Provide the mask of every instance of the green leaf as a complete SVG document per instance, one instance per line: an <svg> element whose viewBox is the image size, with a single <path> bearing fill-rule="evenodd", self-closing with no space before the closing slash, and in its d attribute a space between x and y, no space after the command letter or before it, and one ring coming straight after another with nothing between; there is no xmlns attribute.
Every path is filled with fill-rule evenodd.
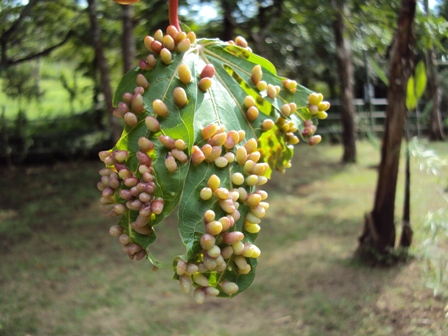
<svg viewBox="0 0 448 336"><path fill-rule="evenodd" d="M415 69L415 93L417 101L422 97L424 93L426 88L427 78L426 72L425 65L423 61L419 61Z"/></svg>
<svg viewBox="0 0 448 336"><path fill-rule="evenodd" d="M408 110L413 110L416 108L417 104L417 98L415 92L415 83L414 76L411 75L408 80L407 85L406 102L406 106Z"/></svg>
<svg viewBox="0 0 448 336"><path fill-rule="evenodd" d="M133 106L127 100L126 105L137 118L137 124L126 123L120 139L110 152L110 157L105 160L110 180L114 179L119 172L119 185L111 202L107 195L108 191L104 191L102 200L111 214L115 206L126 209L119 222L132 242L138 244L147 251L148 259L158 267L164 266L149 252L149 247L156 239L154 227L160 224L178 206L178 231L186 249L185 255L174 259L174 268L179 259L190 264L195 264L208 279L209 285L219 290L219 296L234 296L225 293L221 286L223 281L234 282L238 287L238 293L246 289L254 279L258 255L248 251L256 251L255 243L257 224L264 215L268 203L259 203L263 192L258 191L271 175L272 170L284 171L289 165L295 149L290 143L297 142L293 133L303 131L305 127L303 121L312 119L308 106L308 98L311 91L300 85L287 88L285 82L286 78L278 76L272 63L244 48L214 39L199 39L185 53L173 52L173 62L166 66L158 55L154 69L142 70L137 67L124 75L115 93L113 102L116 107L124 100L124 94L133 93L137 85L137 77L142 74L149 83L149 88L142 93L144 110L141 114L133 113ZM243 270L234 262L240 260L233 255L214 266L207 253L201 246L201 238L208 230L203 215L208 211L213 211L216 222L233 224L220 233L213 233L218 247L222 250L231 246L226 241L225 234L235 231L243 233L244 239L232 247L236 254L244 246L245 260L250 267ZM220 133L227 132L223 139L237 139L235 144L212 144L220 135L212 140L205 139L202 132L206 127L215 124ZM176 157L174 148L166 147L158 138L162 135L186 143L186 149L179 148L189 159L184 161ZM210 88L204 92L199 88L200 74L207 64L213 65L215 70ZM209 157L201 163L191 161L193 152L206 151L208 144L214 145L214 150L219 150L218 161ZM201 198L201 190L209 187L208 182L212 175L220 179L219 189L208 199ZM262 66L262 80L271 86L259 89L251 80L252 72L256 65ZM247 96L253 97L259 115L253 120L247 117L247 108L244 102ZM176 87L184 88L187 96L187 104L181 107L176 104L173 92ZM152 105L155 99L163 101L169 112L167 116L158 116ZM191 82L186 84L181 81L178 73L180 65L186 65L191 73ZM156 132L149 131L144 121L149 116L156 118L160 124L160 130ZM133 226L143 218L150 235L138 234ZM154 148L146 152L138 145L141 138L150 140L154 144ZM280 112L285 103L295 107L296 113L288 117ZM236 185L232 179L234 173L242 173L246 180L240 185ZM117 162L116 156L119 151L126 151L129 155L123 163ZM169 170L166 164L167 158L176 162L177 170ZM149 165L140 161L144 151L151 159ZM238 157L237 150L242 147L246 148L247 156ZM163 201L163 209L160 213L155 210L155 203ZM127 168L132 176L127 180L120 177ZM150 207L154 210L150 216L141 215ZM152 182L155 190L145 191ZM275 125L269 130L265 124Z"/></svg>
<svg viewBox="0 0 448 336"><path fill-rule="evenodd" d="M369 59L369 62L375 72L375 73L382 82L388 87L389 85L389 81L386 74L382 68L372 59Z"/></svg>

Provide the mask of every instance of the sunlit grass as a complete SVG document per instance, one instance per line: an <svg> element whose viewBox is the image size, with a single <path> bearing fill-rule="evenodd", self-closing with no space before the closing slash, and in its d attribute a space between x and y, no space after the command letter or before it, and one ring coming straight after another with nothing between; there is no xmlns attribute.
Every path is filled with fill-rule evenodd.
<svg viewBox="0 0 448 336"><path fill-rule="evenodd" d="M16 99L9 98L3 91L3 89L0 90L0 113L4 110L7 119L13 120L17 115L20 108L24 110L27 118L31 120L42 118L54 118L82 112L88 110L92 107L93 101L92 95L93 89L93 84L92 80L83 76L76 72L66 64L58 63L48 63L44 61L42 64L40 85L43 95L39 101L33 100L29 102L24 97L21 103ZM71 110L69 93L62 85L60 79L61 74L65 76L70 86L73 87L74 83L74 77L76 77L78 92L77 96L73 103L73 111ZM3 88L3 82L0 78L0 88Z"/></svg>
<svg viewBox="0 0 448 336"><path fill-rule="evenodd" d="M96 162L76 162L48 167L31 167L1 174L0 215L0 244L2 259L0 267L0 335L170 335L308 335L375 335L447 335L448 329L443 310L444 300L434 298L421 279L421 263L418 258L408 264L388 269L371 269L353 260L352 255L362 228L364 212L371 210L377 175L372 167L378 163L379 153L369 144L359 143L359 164L347 167L340 166L341 147L322 144L314 148L298 147L292 168L284 175L276 174L267 186L270 206L257 242L262 251L255 281L249 289L232 300L210 298L201 306L195 305L193 297L182 294L168 267L153 272L150 263L129 261L120 251L118 242L108 235L108 227L116 222L102 216L98 203L99 192L95 188L101 164ZM434 188L435 179L419 172L413 162L412 177L412 224L415 230L414 256L422 238L419 228L427 212L443 205ZM158 239L152 250L156 257L169 263L175 255L183 253L174 215L157 227ZM401 167L396 206L397 225L401 217L403 185L403 167ZM447 156L447 143L436 145L439 153Z"/></svg>

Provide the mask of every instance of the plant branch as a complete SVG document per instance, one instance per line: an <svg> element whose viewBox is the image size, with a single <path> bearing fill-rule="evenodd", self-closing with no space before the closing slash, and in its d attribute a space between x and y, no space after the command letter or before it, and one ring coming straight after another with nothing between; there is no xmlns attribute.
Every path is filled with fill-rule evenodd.
<svg viewBox="0 0 448 336"><path fill-rule="evenodd" d="M182 30L180 28L178 16L178 0L169 0L169 19L170 25L171 25L175 26L178 30L178 31Z"/></svg>
<svg viewBox="0 0 448 336"><path fill-rule="evenodd" d="M67 43L74 34L74 32L73 31L69 31L66 35L63 40L54 45L47 48L40 52L34 54L30 54L19 59L13 60L3 60L3 64L0 64L0 68L14 65L28 61L37 58L48 55L49 54L56 49Z"/></svg>

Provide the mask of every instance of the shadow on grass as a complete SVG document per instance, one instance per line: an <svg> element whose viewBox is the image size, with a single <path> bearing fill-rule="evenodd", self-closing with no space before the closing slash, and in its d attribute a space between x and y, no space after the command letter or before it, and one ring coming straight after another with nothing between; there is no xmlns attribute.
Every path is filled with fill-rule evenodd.
<svg viewBox="0 0 448 336"><path fill-rule="evenodd" d="M210 298L201 306L196 305L192 297L181 294L177 282L171 280L172 270L168 268L153 272L149 263L134 263L119 252L119 244L106 232L117 219L107 219L99 212L97 184L100 163L76 163L51 167L36 167L2 176L0 180L6 187L1 195L2 225L7 222L8 230L3 230L10 253L4 254L0 270L0 335L126 335L130 334L173 335L302 335L444 335L440 315L443 305L418 287L418 267L411 265L387 269L371 269L353 261L352 257L362 225L363 212L370 208L375 173L367 168L374 156L368 151L362 165L346 167L339 165L340 149L324 145L317 153L307 148L298 151L292 170L283 176L277 175L267 186L271 207L262 223L262 230L256 243L262 251L254 283L247 291L230 300ZM182 251L175 218L170 216L162 226L157 226L158 238L152 252L166 263ZM20 224L29 231L23 233L19 230Z"/></svg>

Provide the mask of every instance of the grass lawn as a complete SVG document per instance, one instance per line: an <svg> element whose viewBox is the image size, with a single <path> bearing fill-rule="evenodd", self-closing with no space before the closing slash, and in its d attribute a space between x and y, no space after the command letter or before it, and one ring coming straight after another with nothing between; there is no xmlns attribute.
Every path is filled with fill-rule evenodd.
<svg viewBox="0 0 448 336"><path fill-rule="evenodd" d="M340 165L341 147L322 144L314 148L298 146L292 167L284 175L275 174L267 186L270 206L257 242L262 252L255 280L251 287L233 299L207 298L203 305L197 305L192 296L185 296L173 280L171 268L152 271L149 262L132 262L120 252L119 242L108 235L108 228L117 221L103 217L99 205L99 193L95 187L102 162L73 162L54 165L17 168L12 172L2 171L0 178L0 325L0 336L39 335L167 335L218 336L235 335L299 335L303 336L334 335L416 335L448 335L448 320L444 318L447 298L435 298L422 277L423 262L417 257L406 264L390 268L368 268L351 259L363 224L363 213L372 209L377 176L374 166L379 163L379 153L368 143L359 143L359 164L346 167ZM435 189L436 179L419 172L413 160L412 175L412 222L415 232L415 243L412 252L416 256L422 240L421 225L428 211L447 206ZM151 252L162 261L170 262L175 255L183 253L176 225L176 219L173 215L157 229L158 239ZM397 200L397 224L402 213L403 171L401 166ZM448 143L434 145L436 150L448 158Z"/></svg>
<svg viewBox="0 0 448 336"><path fill-rule="evenodd" d="M39 102L35 101L27 102L24 99L21 106L25 111L26 117L31 120L35 120L41 118L54 118L66 116L72 114L70 106L69 94L61 83L60 78L61 74L65 76L71 88L74 84L74 76L76 76L78 91L78 95L73 103L74 113L84 112L92 107L92 91L93 83L91 79L84 77L77 73L67 64L52 62L48 62L44 60L41 67L41 76L40 85L43 95ZM4 109L7 120L15 120L20 107L19 101L8 98L3 89L3 82L0 78L0 114Z"/></svg>

